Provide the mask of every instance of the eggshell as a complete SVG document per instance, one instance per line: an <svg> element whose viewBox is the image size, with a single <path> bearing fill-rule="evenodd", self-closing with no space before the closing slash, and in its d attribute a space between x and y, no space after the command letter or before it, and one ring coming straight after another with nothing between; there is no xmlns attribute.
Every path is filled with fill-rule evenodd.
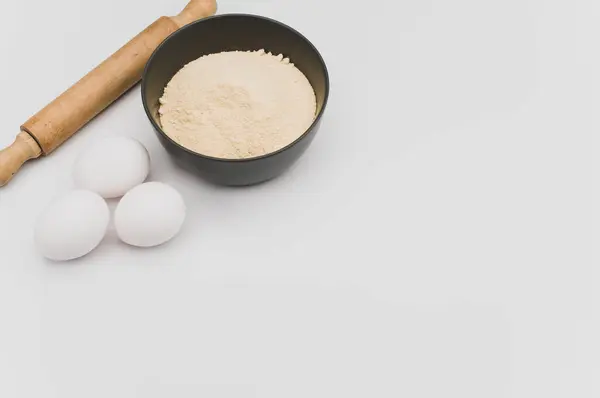
<svg viewBox="0 0 600 398"><path fill-rule="evenodd" d="M73 177L76 188L90 190L107 199L121 197L132 188L144 182L149 174L150 164L150 159L147 149L138 141L134 138L114 135L106 137L93 143L79 155L74 165Z"/></svg>
<svg viewBox="0 0 600 398"><path fill-rule="evenodd" d="M104 199L94 192L83 190L74 190L56 199L39 215L35 225L34 234L35 244L38 250L44 257L56 261L67 261L85 256L97 247L106 234L110 218L109 208Z"/></svg>
<svg viewBox="0 0 600 398"><path fill-rule="evenodd" d="M182 227L186 216L186 207L182 197L179 192L169 185L159 182L148 182L134 188L123 197L117 206L114 217L115 227L118 237L124 242L130 245L140 247L152 247L166 243L177 235Z"/></svg>

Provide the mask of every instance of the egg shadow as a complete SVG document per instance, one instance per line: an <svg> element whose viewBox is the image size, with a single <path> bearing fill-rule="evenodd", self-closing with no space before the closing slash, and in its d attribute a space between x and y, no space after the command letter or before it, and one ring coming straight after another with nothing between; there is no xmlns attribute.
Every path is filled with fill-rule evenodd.
<svg viewBox="0 0 600 398"><path fill-rule="evenodd" d="M166 242L159 245L148 247L144 247L134 246L122 241L117 237L115 238L116 242L111 243L114 245L126 250L130 252L140 253L144 253L146 252L150 253L157 252L166 248L172 245L173 241L178 237L176 236L170 240Z"/></svg>
<svg viewBox="0 0 600 398"><path fill-rule="evenodd" d="M67 260L55 260L44 258L43 260L46 265L50 267L71 268L80 267L84 265L85 263L84 259L88 257L92 253L88 253L90 254L75 259Z"/></svg>

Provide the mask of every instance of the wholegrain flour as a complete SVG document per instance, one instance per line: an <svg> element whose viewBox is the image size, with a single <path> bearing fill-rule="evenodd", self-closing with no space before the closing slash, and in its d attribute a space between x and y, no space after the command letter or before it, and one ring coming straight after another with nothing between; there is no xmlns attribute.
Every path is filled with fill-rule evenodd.
<svg viewBox="0 0 600 398"><path fill-rule="evenodd" d="M206 55L188 64L179 71L167 85L161 98L159 112L163 131L176 142L190 150L204 155L227 159L242 159L260 156L279 150L299 138L313 123L316 111L316 98L312 87L303 73L286 57L260 51L230 51Z"/></svg>

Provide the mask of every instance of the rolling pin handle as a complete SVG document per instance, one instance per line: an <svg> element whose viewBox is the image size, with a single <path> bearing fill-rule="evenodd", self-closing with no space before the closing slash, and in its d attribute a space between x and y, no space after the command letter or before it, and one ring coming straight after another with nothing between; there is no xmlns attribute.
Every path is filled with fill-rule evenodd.
<svg viewBox="0 0 600 398"><path fill-rule="evenodd" d="M0 187L6 185L23 165L23 164L29 160L37 158L42 154L41 148L32 136L26 132L21 131L17 136L14 142L8 147L0 151Z"/></svg>

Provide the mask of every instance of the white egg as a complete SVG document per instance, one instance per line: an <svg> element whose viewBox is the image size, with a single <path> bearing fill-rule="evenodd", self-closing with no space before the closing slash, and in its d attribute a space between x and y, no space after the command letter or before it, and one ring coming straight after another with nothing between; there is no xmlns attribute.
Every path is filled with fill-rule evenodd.
<svg viewBox="0 0 600 398"><path fill-rule="evenodd" d="M121 197L132 188L144 182L149 174L150 164L150 159L147 149L138 141L130 137L118 136L109 136L93 143L79 155L74 165L73 177L76 188L90 190L107 199Z"/></svg>
<svg viewBox="0 0 600 398"><path fill-rule="evenodd" d="M140 247L151 247L163 244L175 237L183 226L186 214L186 207L182 197L179 192L169 185L158 182L148 182L134 188L121 199L115 211L114 220L118 237L124 242L130 245Z"/></svg>
<svg viewBox="0 0 600 398"><path fill-rule="evenodd" d="M94 192L83 190L74 190L54 200L40 215L35 225L34 238L37 249L46 258L56 261L68 261L85 256L98 246L106 234L110 218L109 208L104 199Z"/></svg>

